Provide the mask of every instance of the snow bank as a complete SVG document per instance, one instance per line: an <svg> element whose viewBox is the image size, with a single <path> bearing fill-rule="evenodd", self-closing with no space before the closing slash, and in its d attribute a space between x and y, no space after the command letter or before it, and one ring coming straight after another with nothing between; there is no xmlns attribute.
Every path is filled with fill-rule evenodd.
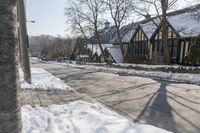
<svg viewBox="0 0 200 133"><path fill-rule="evenodd" d="M162 72L160 71L143 71L131 69L124 69L125 68L132 67L139 67L143 68L148 69L171 68L177 69L181 68L186 69L199 69L199 67L180 66L178 65L154 65L136 64L115 64L123 67L125 67L122 69L118 68L106 67L96 66L88 65L83 65L71 64L67 62L60 63L58 62L44 62L47 63L52 63L66 66L83 69L101 71L106 72L119 74L123 74L135 76L149 77L156 78L164 80L180 82L195 84L200 85L200 74L181 73ZM101 66L102 65L104 65L106 63L100 63ZM97 63L96 64L96 65L100 64L99 63ZM90 64L92 64L91 62Z"/></svg>
<svg viewBox="0 0 200 133"><path fill-rule="evenodd" d="M114 112L97 103L93 104L88 103L83 101L76 101L67 105L53 105L46 107L38 107L34 108L28 105L22 107L23 133L60 133L68 132L69 133L170 133L168 131L148 125L138 125L131 122Z"/></svg>
<svg viewBox="0 0 200 133"><path fill-rule="evenodd" d="M101 67L86 65L80 65L64 64L71 67L72 67L84 69L90 70L101 71L113 73L119 74L123 74L135 76L151 77L160 79L164 80L180 82L196 84L200 85L200 74L194 74L184 73L186 74L178 73L171 73L156 71L140 71L132 69L123 69L107 67Z"/></svg>
<svg viewBox="0 0 200 133"><path fill-rule="evenodd" d="M167 68L181 69L179 68L188 69L195 69L200 68L200 67L187 66L175 65L154 65L140 64L134 64L122 63L118 63L120 64L116 64L114 65L118 65L122 67L139 67L147 69L155 69L164 68L169 69Z"/></svg>
<svg viewBox="0 0 200 133"><path fill-rule="evenodd" d="M187 70L191 70L200 69L200 67L198 66L189 66L173 65L157 65L141 64L135 64L131 63L133 64L127 63L112 63L112 67L118 67L126 69L126 68L128 69L132 68L131 69L137 68L146 69L152 70L161 69L169 70L167 69L172 69L181 70L179 69ZM101 66L106 66L106 63L85 63L86 65ZM70 64L72 64L71 62Z"/></svg>
<svg viewBox="0 0 200 133"><path fill-rule="evenodd" d="M21 69L19 71L21 87L23 89L32 89L49 90L68 90L72 89L68 86L62 81L58 78L54 76L48 72L43 69L39 68L31 68L32 84L28 84L24 79L23 72Z"/></svg>
<svg viewBox="0 0 200 133"><path fill-rule="evenodd" d="M42 60L37 57L30 57L31 62L35 63L36 61L36 63Z"/></svg>

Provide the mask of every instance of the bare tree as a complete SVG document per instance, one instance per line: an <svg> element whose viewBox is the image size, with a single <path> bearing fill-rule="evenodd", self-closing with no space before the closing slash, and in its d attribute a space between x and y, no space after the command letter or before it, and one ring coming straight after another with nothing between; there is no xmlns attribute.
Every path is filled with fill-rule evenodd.
<svg viewBox="0 0 200 133"><path fill-rule="evenodd" d="M81 8L82 8L80 3L76 1L72 0L70 0L69 5L68 3L68 7L65 8L65 14L67 17L67 21L68 19L67 23L70 23L72 28L72 32L77 36L81 36L87 40L88 40L88 36L91 34L90 31L87 26L86 23L85 18L84 20L81 16Z"/></svg>
<svg viewBox="0 0 200 133"><path fill-rule="evenodd" d="M20 133L22 129L21 117L20 92L19 80L18 67L18 52L17 27L17 17L16 19L17 13L16 9L17 1L18 0L0 0L0 21L1 19L0 28L1 33L0 36L0 99L1 97L0 104L0 132L5 133Z"/></svg>
<svg viewBox="0 0 200 133"><path fill-rule="evenodd" d="M89 36L91 36L92 35L91 30L87 27L85 19L82 18L81 15L80 11L81 7L81 5L75 1L71 0L69 4L68 3L68 7L65 8L65 15L66 15L68 20L67 23L70 23L72 28L72 33L77 37L75 45L76 45L72 54L74 57L76 53L76 50L80 51L76 54L79 54L84 47L87 47L87 43ZM79 40L78 42L79 38L81 38L81 43Z"/></svg>
<svg viewBox="0 0 200 133"><path fill-rule="evenodd" d="M86 52L87 47L84 47L86 46L81 44L85 44L85 39L80 36L81 37L77 37L73 42L73 44L75 44L74 50L73 51L71 55L71 59L75 60L77 54L78 55L79 55Z"/></svg>
<svg viewBox="0 0 200 133"><path fill-rule="evenodd" d="M46 35L42 35L37 37L36 36L36 40L39 44L37 45L41 46L40 49L41 53L41 58L47 60L61 60L66 59L70 57L74 49L74 38L66 37L57 36L55 37Z"/></svg>
<svg viewBox="0 0 200 133"><path fill-rule="evenodd" d="M101 0L71 0L72 5L68 8L66 8L66 10L68 13L68 15L70 11L72 13L69 15L75 23L74 28L80 31L85 38L86 38L85 32L86 33L89 31L95 36L99 45L101 52L103 55L105 62L106 60L106 58L104 54L103 49L101 42L99 30L101 22L100 21L100 17L102 16L103 10L103 1Z"/></svg>
<svg viewBox="0 0 200 133"><path fill-rule="evenodd" d="M162 16L162 24L161 22L162 26L162 31L163 47L163 56L164 56L163 60L165 64L169 64L169 57L168 42L168 34L167 19L167 12L168 6L171 6L169 5L168 4L168 0L161 0ZM176 1L178 0L174 0L174 2Z"/></svg>
<svg viewBox="0 0 200 133"><path fill-rule="evenodd" d="M122 35L120 33L120 29L129 16L130 16L132 11L133 11L133 1L131 0L104 0L104 2L107 6L108 8L108 12L109 10L112 19L116 28L116 31L119 43L120 43L120 47L123 57L125 56L124 53L125 55L123 48L122 39Z"/></svg>
<svg viewBox="0 0 200 133"><path fill-rule="evenodd" d="M140 6L136 6L138 7L134 9L135 12L142 16L146 17L147 15L152 17L153 16L158 16L156 17L160 20L162 27L163 51L163 61L165 64L169 64L169 58L168 41L168 35L167 18L167 12L176 4L178 0L140 0ZM153 20L155 19L151 19L152 22L157 26L159 25Z"/></svg>

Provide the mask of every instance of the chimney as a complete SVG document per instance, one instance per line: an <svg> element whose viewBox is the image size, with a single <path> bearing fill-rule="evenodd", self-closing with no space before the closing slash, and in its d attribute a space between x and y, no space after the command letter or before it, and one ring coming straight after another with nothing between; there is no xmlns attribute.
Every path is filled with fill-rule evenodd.
<svg viewBox="0 0 200 133"><path fill-rule="evenodd" d="M104 22L105 28L109 28L110 26L110 22L106 21L105 24Z"/></svg>

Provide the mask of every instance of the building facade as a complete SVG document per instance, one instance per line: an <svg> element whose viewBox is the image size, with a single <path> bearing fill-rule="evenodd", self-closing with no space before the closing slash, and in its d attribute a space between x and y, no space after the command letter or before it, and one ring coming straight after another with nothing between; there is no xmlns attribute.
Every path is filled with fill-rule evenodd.
<svg viewBox="0 0 200 133"><path fill-rule="evenodd" d="M187 63L186 58L190 52L191 47L194 43L195 36L196 37L200 35L200 4L194 6L177 11L169 13L168 16L168 20L167 24L168 28L168 43L169 59L171 63L178 63L183 64ZM163 60L163 44L162 39L163 41L162 35L162 22L159 21L160 18L156 17L151 19L144 21L138 25L130 41L128 48L128 55L132 55L132 58L137 57L142 57L146 59L150 59L157 62L162 62ZM133 63L135 62L130 62Z"/></svg>

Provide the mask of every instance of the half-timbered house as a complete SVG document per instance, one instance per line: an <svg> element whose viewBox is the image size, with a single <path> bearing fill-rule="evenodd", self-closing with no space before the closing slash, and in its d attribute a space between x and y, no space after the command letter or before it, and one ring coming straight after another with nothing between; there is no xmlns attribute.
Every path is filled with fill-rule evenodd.
<svg viewBox="0 0 200 133"><path fill-rule="evenodd" d="M101 54L101 50L99 46L99 44L87 44L87 48L90 50L92 54L91 55L91 61L94 62L98 63L101 62L100 59ZM101 45L103 49L103 50L107 48L113 47L113 44L103 44Z"/></svg>
<svg viewBox="0 0 200 133"><path fill-rule="evenodd" d="M131 38L135 31L139 23L130 23L130 24L123 26L120 30L120 34L122 41L123 48L124 54L125 55L127 55L128 51L129 48L128 48ZM120 48L120 44L117 34L117 32L114 37L111 41L112 44L113 42L113 47L116 48Z"/></svg>
<svg viewBox="0 0 200 133"><path fill-rule="evenodd" d="M98 54L96 51L94 55L93 53L93 56L91 58L91 62L100 63L101 63L101 59L99 54Z"/></svg>
<svg viewBox="0 0 200 133"><path fill-rule="evenodd" d="M78 55L76 59L76 62L79 63L83 63L90 62L90 57L87 55Z"/></svg>
<svg viewBox="0 0 200 133"><path fill-rule="evenodd" d="M149 52L148 47L148 39L146 35L140 25L139 25L137 29L136 28L136 32L133 35L132 39L131 39L129 48L128 53L130 54L142 56L147 57L149 53L147 52Z"/></svg>
<svg viewBox="0 0 200 133"><path fill-rule="evenodd" d="M99 30L100 39L101 45L103 49L111 47L113 47L113 45L114 44L110 43L110 41L114 36L116 32L116 30L115 26L110 26L110 23L109 22L105 22L105 26L104 28ZM99 46L97 37L95 35L93 36L89 39L87 46L87 49L91 49L89 50L92 52L91 61L93 62L97 62L98 64L101 53L101 50Z"/></svg>
<svg viewBox="0 0 200 133"><path fill-rule="evenodd" d="M121 51L121 49L119 48L105 48L104 51L104 53L106 57L106 61L109 63L123 63L123 57ZM103 57L101 53L100 59L101 57L101 62L105 62Z"/></svg>
<svg viewBox="0 0 200 133"><path fill-rule="evenodd" d="M182 10L170 13L169 12L167 25L168 27L168 40L169 56L171 63L185 63L185 58L188 54L190 52L190 48L194 41L194 38L200 35L200 3L199 5L193 6L189 8L186 8ZM161 23L151 38L152 48L152 56L155 58L161 57L162 59L163 54L162 35L162 23Z"/></svg>
<svg viewBox="0 0 200 133"><path fill-rule="evenodd" d="M142 22L138 26L135 31L135 32L132 37L130 41L128 53L133 55L142 57L147 58L151 58L150 55L151 55L150 44L150 39L152 35L155 31L157 28L157 24L158 26L160 22L158 18L154 18L150 19L147 19Z"/></svg>
<svg viewBox="0 0 200 133"><path fill-rule="evenodd" d="M179 58L179 48L180 50L179 39L180 37L176 30L174 29L172 25L168 22L167 24L168 28L168 43L169 55L169 59L171 63L177 63ZM151 47L152 45L151 50L151 55L154 60L156 59L157 60L162 61L163 55L163 50L162 33L162 22L156 31L153 35L151 41Z"/></svg>

